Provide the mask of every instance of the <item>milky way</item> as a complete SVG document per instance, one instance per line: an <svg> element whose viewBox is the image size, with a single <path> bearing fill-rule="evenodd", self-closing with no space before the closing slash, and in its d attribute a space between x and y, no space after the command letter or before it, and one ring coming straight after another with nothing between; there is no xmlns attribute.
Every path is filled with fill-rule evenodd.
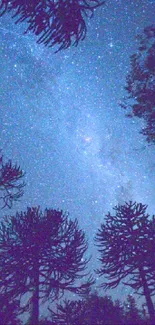
<svg viewBox="0 0 155 325"><path fill-rule="evenodd" d="M0 134L1 138L1 146L5 158L18 163L26 172L26 185L24 195L20 202L15 204L11 214L18 210L23 210L28 206L40 205L42 209L46 207L59 208L69 212L72 218L78 217L80 226L86 231L86 235L89 240L89 251L93 256L91 264L94 270L96 263L96 258L94 254L93 237L104 218L105 212L112 211L112 207L127 200L132 200L148 204L148 211L154 213L155 153L154 147L147 145L143 136L139 134L142 122L137 119L131 120L126 118L124 110L119 105L124 94L125 78L129 70L130 56L137 48L137 42L134 37L154 21L155 4L149 0L125 1L107 1L107 5L97 9L93 19L88 21L88 30L86 39L75 48L70 48L54 55L54 49L46 48L42 45L36 45L36 39L31 34L23 36L24 25L14 25L13 20L7 14L0 19L1 59L1 88L0 92L2 129ZM9 210L2 210L2 214L10 214Z"/></svg>

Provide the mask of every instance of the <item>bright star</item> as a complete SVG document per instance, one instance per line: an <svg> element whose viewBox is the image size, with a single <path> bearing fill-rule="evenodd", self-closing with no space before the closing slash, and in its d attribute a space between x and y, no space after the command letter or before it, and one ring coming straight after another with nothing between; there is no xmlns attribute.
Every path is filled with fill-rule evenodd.
<svg viewBox="0 0 155 325"><path fill-rule="evenodd" d="M114 45L112 41L109 43L109 47L112 48L114 47Z"/></svg>
<svg viewBox="0 0 155 325"><path fill-rule="evenodd" d="M91 137L88 136L84 138L84 140L86 143L90 143L92 141L92 137Z"/></svg>

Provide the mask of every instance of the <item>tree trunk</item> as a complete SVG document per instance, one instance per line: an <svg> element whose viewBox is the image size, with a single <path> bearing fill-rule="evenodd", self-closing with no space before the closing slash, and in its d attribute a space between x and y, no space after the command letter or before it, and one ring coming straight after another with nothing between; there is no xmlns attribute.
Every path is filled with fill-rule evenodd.
<svg viewBox="0 0 155 325"><path fill-rule="evenodd" d="M29 324L32 325L38 325L39 319L39 265L37 261L35 261L34 270L34 289L32 299L32 309L31 313L30 320Z"/></svg>
<svg viewBox="0 0 155 325"><path fill-rule="evenodd" d="M142 282L144 293L145 296L148 309L148 311L150 315L151 324L155 324L155 312L153 304L151 297L150 291L148 286L144 270L143 271L143 267L140 267L139 270L142 281Z"/></svg>

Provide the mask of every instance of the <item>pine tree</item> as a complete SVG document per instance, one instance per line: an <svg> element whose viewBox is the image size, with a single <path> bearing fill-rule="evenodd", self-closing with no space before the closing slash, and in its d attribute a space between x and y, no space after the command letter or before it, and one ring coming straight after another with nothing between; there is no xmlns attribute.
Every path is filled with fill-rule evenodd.
<svg viewBox="0 0 155 325"><path fill-rule="evenodd" d="M0 281L0 290L1 294L6 295L12 299L23 296L26 292L30 294L30 298L25 309L31 307L30 324L38 324L39 314L39 302L52 301L63 295L66 290L76 293L83 294L94 282L90 276L82 285L77 282L84 276L86 276L85 271L88 261L84 256L87 249L87 245L84 232L78 228L78 224L77 220L73 221L68 219L68 215L59 210L47 209L42 213L39 207L37 208L27 208L27 212L16 213L15 216L6 217L0 224L0 272L1 276Z"/></svg>
<svg viewBox="0 0 155 325"><path fill-rule="evenodd" d="M146 299L147 305L151 320L155 323L155 313L153 303L151 297L155 292L154 261L155 260L150 258L153 257L153 250L152 245L155 234L154 235L155 227L151 228L151 223L149 219L149 215L145 213L147 206L140 203L130 202L123 205L119 205L114 208L115 214L108 213L105 218L105 222L101 224L101 228L97 231L96 240L97 246L99 247L101 267L97 272L100 276L104 276L104 280L102 287L106 289L116 287L121 283L131 287L137 294L144 295ZM152 234L150 230L150 229L152 229Z"/></svg>

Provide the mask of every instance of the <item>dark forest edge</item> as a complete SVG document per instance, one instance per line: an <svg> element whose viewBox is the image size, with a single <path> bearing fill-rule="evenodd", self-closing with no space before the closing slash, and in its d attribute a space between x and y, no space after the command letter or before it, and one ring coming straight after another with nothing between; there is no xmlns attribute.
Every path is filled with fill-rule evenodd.
<svg viewBox="0 0 155 325"><path fill-rule="evenodd" d="M147 315L146 310L145 304L143 304L141 309L137 307L135 299L132 295L128 295L124 303L121 303L117 298L114 302L110 296L99 296L96 290L95 292L91 293L84 298L79 300L64 300L61 304L57 304L56 311L52 311L50 307L49 308L50 314L48 318L42 318L34 325L114 325L155 325L151 323ZM10 304L8 310L6 306L5 313L2 308L0 314L1 320L3 325L28 325L30 324L29 320L23 323L22 321L17 318L16 314L18 311L18 304L12 303L12 305Z"/></svg>
<svg viewBox="0 0 155 325"><path fill-rule="evenodd" d="M14 216L5 216L0 222L0 287L1 319L5 319L5 325L13 325L13 319L25 312L29 313L29 325L39 325L39 312L41 303L47 302L51 315L53 324L59 325L64 324L72 325L77 324L76 317L81 317L78 321L82 325L89 324L94 325L93 317L100 317L97 324L104 325L109 325L115 314L115 319L121 315L116 324L127 324L138 325L155 324L155 309L152 299L155 293L155 252L154 248L155 238L155 217L147 214L147 206L139 203L129 201L124 204L114 207L113 214L108 213L96 234L95 243L99 250L101 268L94 271L104 280L100 287L104 290L115 288L120 284L131 287L135 294L145 297L147 309L147 314L138 311L133 297L129 296L125 305L131 306L122 308L118 301L113 303L111 298L103 297L91 293L92 285L96 284L92 276L87 270L87 266L90 259L85 257L88 246L84 231L80 229L77 220L71 220L68 214L60 210L46 209L43 213L39 207L29 208L24 212L18 213ZM70 302L65 302L57 307L57 313L52 310L52 303L62 297L66 291L82 296L82 300ZM134 310L134 322L130 323L132 316L127 313L127 308ZM30 298L22 306L21 299L28 293Z"/></svg>

